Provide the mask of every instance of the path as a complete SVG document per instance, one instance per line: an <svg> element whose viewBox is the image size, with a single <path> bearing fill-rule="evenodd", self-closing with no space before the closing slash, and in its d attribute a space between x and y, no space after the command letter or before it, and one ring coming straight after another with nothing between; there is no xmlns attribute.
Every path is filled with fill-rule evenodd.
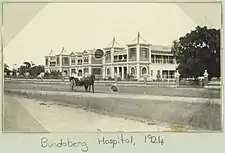
<svg viewBox="0 0 225 153"><path fill-rule="evenodd" d="M13 96L5 94L4 111L4 130L14 132L12 131L27 132L88 132L108 132L127 131L125 132L134 131L154 131L165 130L166 127L154 125L149 125L135 121L131 120L127 120L122 118L106 116L76 108L73 108L56 105L51 102L43 102L25 98Z"/></svg>

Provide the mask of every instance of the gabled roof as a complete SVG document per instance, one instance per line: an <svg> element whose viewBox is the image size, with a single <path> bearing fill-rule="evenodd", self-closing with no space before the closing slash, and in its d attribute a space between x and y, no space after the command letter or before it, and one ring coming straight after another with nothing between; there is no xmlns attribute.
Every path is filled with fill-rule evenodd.
<svg viewBox="0 0 225 153"><path fill-rule="evenodd" d="M73 52L71 52L70 56L75 56L75 53Z"/></svg>
<svg viewBox="0 0 225 153"><path fill-rule="evenodd" d="M88 54L92 53L88 50L84 50L82 53L82 55Z"/></svg>
<svg viewBox="0 0 225 153"><path fill-rule="evenodd" d="M76 55L82 55L82 52L75 52Z"/></svg>
<svg viewBox="0 0 225 153"><path fill-rule="evenodd" d="M115 37L113 37L113 41L112 42L108 44L106 48L125 48L117 41L116 41Z"/></svg>
<svg viewBox="0 0 225 153"><path fill-rule="evenodd" d="M60 55L70 55L70 53L68 53L64 47L62 47Z"/></svg>
<svg viewBox="0 0 225 153"><path fill-rule="evenodd" d="M56 56L56 54L51 48L50 54L49 52L49 56Z"/></svg>
<svg viewBox="0 0 225 153"><path fill-rule="evenodd" d="M138 36L136 37L132 40L132 44L150 44L140 36L140 32L138 32Z"/></svg>

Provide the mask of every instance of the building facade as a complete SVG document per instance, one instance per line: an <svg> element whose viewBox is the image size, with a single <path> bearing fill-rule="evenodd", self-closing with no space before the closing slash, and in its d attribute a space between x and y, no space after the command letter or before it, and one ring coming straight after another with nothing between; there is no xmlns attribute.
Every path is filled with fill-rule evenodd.
<svg viewBox="0 0 225 153"><path fill-rule="evenodd" d="M139 81L145 77L149 80L166 79L166 80L174 78L175 70L177 66L174 56L171 51L171 47L165 46L153 45L146 42L139 34L131 43L126 45L126 48L118 43L114 37L113 40L106 48L102 48L105 54L103 58L97 60L94 55L95 49L89 50L85 50L82 52L73 52L71 53L67 52L65 48L62 49L60 54L55 54L55 52L51 50L50 55L45 57L45 71L57 71L64 72L68 76L75 72L77 72L81 77L87 73L93 73L98 77L102 79L114 78L117 76L124 80L131 76Z"/></svg>

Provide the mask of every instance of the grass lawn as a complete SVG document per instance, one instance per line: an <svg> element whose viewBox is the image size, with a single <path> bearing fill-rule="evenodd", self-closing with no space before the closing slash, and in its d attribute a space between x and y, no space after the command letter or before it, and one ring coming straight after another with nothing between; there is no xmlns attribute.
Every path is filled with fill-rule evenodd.
<svg viewBox="0 0 225 153"><path fill-rule="evenodd" d="M210 100L205 103L190 103L174 102L170 102L167 100L163 101L151 100L152 101L143 99L137 101L131 98L130 99L108 98L87 98L74 96L52 95L42 95L34 94L32 95L22 95L29 98L46 101L53 101L57 104L66 106L71 107L78 107L84 109L88 111L93 111L98 113L107 115L112 116L120 116L126 118L137 120L144 122L149 123L153 122L157 124L165 123L172 126L179 125L188 129L193 129L212 130L221 131L221 104L211 104Z"/></svg>
<svg viewBox="0 0 225 153"><path fill-rule="evenodd" d="M120 87L119 88L119 92L122 93L142 94L155 95L164 96L193 97L213 98L220 98L221 91L217 89L213 89L195 88L174 88L170 87L150 86L139 86L133 87L135 86L127 87L122 86ZM30 89L34 90L34 89L38 90L55 91L71 91L69 85L51 84L52 85L46 84L38 84L34 85L30 84L25 84L19 83L19 84L7 82L5 84L5 88L8 89ZM107 93L111 92L111 86L95 86L95 92L100 93ZM80 87L79 91L84 91L84 87Z"/></svg>

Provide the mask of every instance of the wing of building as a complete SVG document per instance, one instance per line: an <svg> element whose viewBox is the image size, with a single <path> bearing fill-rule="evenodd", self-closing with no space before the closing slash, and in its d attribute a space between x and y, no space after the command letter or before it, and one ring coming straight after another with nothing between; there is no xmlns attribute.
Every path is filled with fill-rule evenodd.
<svg viewBox="0 0 225 153"><path fill-rule="evenodd" d="M139 32L136 38L129 44L125 46L121 45L114 37L111 43L107 46L102 48L105 54L104 58L96 59L94 55L95 49L87 50L82 51L84 52L67 52L65 48L62 48L60 53L56 54L52 49L49 55L45 57L45 71L56 71L65 72L67 76L69 76L76 71L80 77L87 73L91 73L97 75L95 76L101 79L106 79L113 78L118 75L122 80L126 80L130 76L138 80L142 80L146 76L148 80L165 79L173 79L177 65L174 56L171 51L171 46L167 46L155 45L150 44L140 36Z"/></svg>

